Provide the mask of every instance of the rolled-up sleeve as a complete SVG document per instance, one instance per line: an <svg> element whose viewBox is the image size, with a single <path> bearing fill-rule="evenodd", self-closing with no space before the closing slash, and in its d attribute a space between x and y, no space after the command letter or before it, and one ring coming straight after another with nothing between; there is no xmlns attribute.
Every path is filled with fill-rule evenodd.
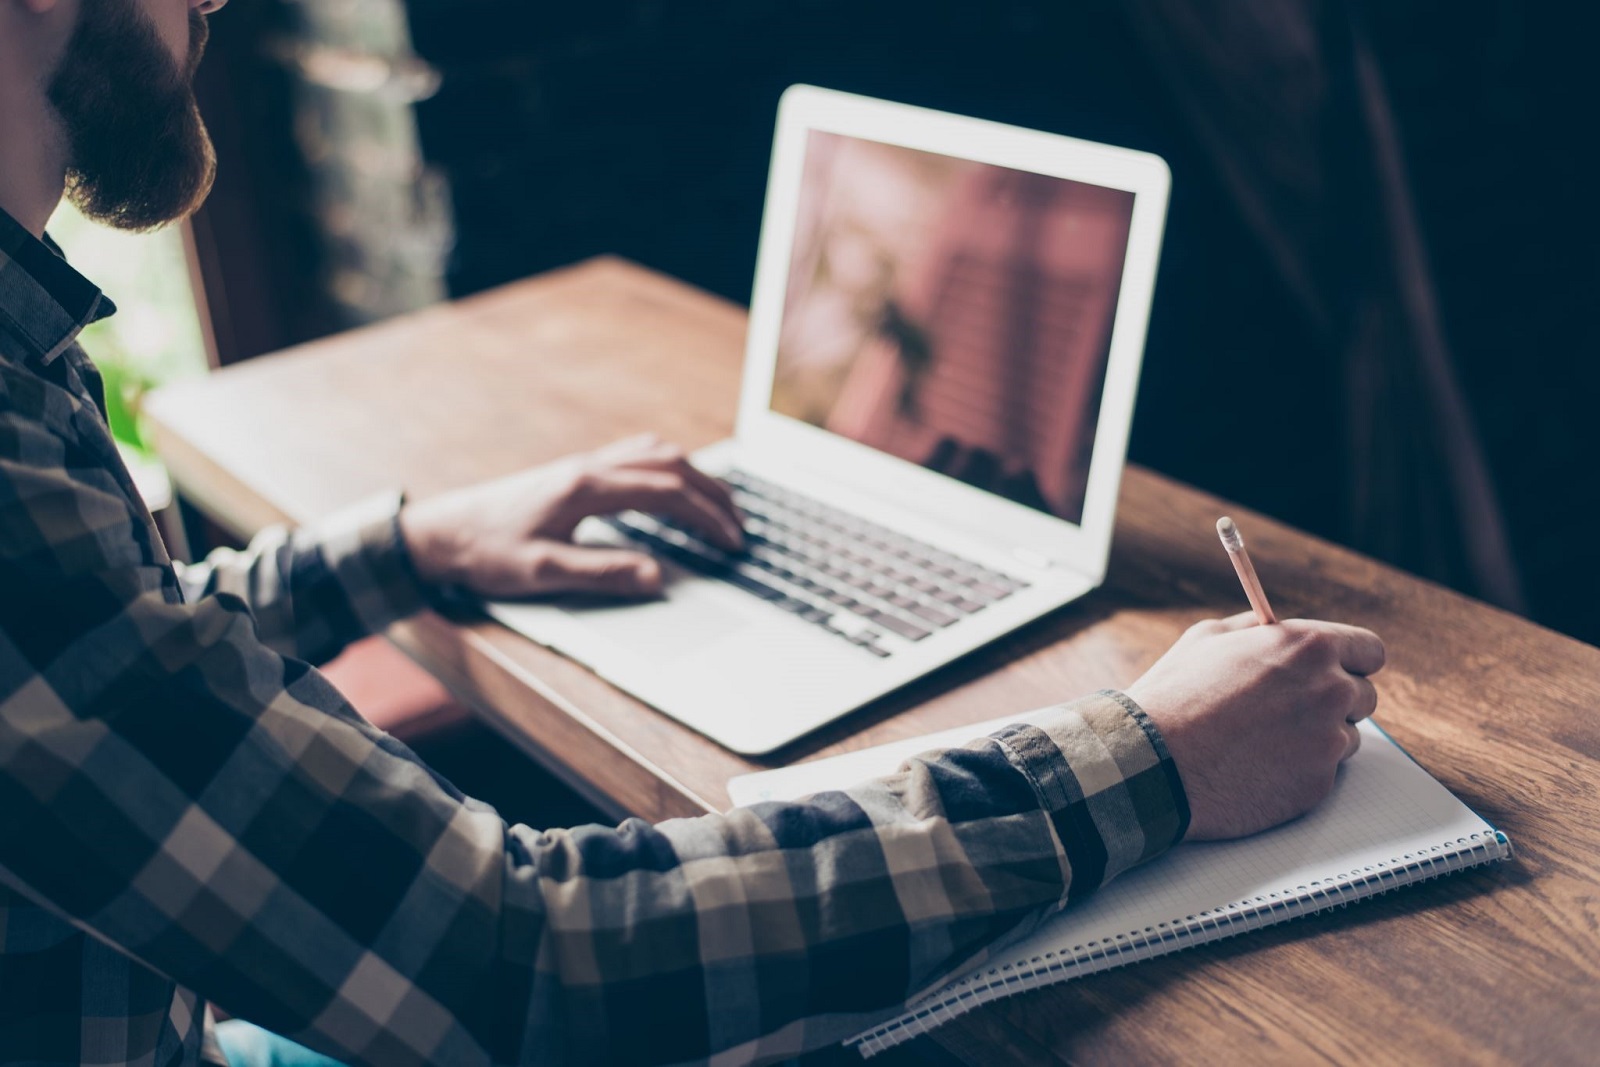
<svg viewBox="0 0 1600 1067"><path fill-rule="evenodd" d="M404 499L399 492L386 492L366 498L306 527L272 526L258 533L244 550L218 549L196 564L174 564L188 602L219 593L238 597L251 609L261 641L275 650L315 664L326 662L352 641L379 631L424 606L424 590L414 571L400 533L398 515Z"/></svg>

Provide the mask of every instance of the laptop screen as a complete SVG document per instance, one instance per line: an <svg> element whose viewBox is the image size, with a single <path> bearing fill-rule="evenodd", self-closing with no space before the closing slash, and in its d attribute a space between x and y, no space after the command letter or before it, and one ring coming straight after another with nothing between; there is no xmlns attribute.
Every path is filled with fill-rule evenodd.
<svg viewBox="0 0 1600 1067"><path fill-rule="evenodd" d="M772 410L1075 523L1081 521L1112 329L1133 209L1134 193L816 130L808 135L771 401Z"/></svg>

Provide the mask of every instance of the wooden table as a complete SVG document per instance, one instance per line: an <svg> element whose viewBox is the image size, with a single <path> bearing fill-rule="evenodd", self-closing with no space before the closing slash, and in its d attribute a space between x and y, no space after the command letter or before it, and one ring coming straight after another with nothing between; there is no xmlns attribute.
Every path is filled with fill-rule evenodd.
<svg viewBox="0 0 1600 1067"><path fill-rule="evenodd" d="M729 776L995 717L1134 679L1193 619L1244 609L1243 597L1211 527L1223 510L1240 517L1279 612L1347 620L1372 627L1387 638L1391 665L1378 679L1381 723L1449 788L1509 835L1518 850L1514 862L1393 893L1368 903L996 1003L935 1032L940 1045L971 1063L1237 1063L1242 1061L1600 1063L1600 651L1134 467L1124 478L1109 581L1099 592L761 762L742 759L641 705L579 667L487 621L424 615L395 627L390 637L519 744L609 810L654 820L725 808ZM307 521L374 490L401 485L418 498L648 429L695 447L730 433L746 322L741 308L619 260L601 259L162 390L147 406L156 440L182 492L241 535L274 521Z"/></svg>

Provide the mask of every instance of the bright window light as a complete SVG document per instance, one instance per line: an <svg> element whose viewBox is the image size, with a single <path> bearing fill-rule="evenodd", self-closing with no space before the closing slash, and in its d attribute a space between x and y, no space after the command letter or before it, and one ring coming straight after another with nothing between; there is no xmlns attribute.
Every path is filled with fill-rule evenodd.
<svg viewBox="0 0 1600 1067"><path fill-rule="evenodd" d="M183 230L173 225L148 234L128 234L90 221L65 201L49 222L48 230L74 267L101 288L117 304L117 314L86 329L79 340L105 379L109 420L117 441L146 453L147 447L139 434L137 417L140 400L146 391L180 378L203 374L208 370L205 336L190 277Z"/></svg>

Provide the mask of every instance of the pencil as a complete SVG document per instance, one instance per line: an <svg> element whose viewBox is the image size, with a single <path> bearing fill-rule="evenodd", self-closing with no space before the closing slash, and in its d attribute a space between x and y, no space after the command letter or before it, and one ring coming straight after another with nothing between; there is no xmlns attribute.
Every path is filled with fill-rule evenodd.
<svg viewBox="0 0 1600 1067"><path fill-rule="evenodd" d="M1224 516L1217 521L1217 531L1243 586L1248 599L1256 615L1259 625L1270 625L1278 621L1268 601L1244 544L1242 536L1237 526L1231 518Z"/></svg>

